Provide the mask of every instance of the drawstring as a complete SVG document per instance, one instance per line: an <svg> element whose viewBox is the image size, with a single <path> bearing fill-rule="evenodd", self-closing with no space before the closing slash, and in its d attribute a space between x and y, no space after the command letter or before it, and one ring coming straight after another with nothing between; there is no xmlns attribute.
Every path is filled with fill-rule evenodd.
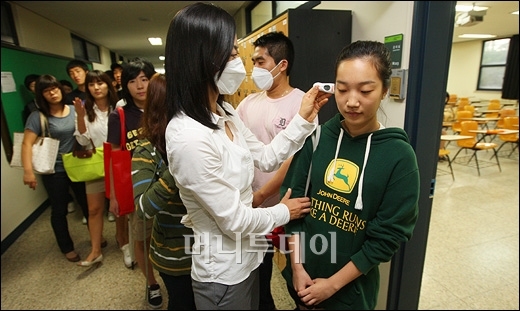
<svg viewBox="0 0 520 311"><path fill-rule="evenodd" d="M360 180L358 186L358 195L356 199L355 208L357 210L362 210L363 208L362 195L363 182L364 178L364 173L368 158L370 150L371 144L371 138L373 134L372 132L368 137L367 142L367 146L365 152L364 161L361 173Z"/></svg>
<svg viewBox="0 0 520 311"><path fill-rule="evenodd" d="M342 139L343 135L344 132L342 128L340 128L340 132L337 144L334 160L333 166L331 170L330 169L329 174L326 181L330 183L334 181L334 173L336 169L336 160L338 156Z"/></svg>

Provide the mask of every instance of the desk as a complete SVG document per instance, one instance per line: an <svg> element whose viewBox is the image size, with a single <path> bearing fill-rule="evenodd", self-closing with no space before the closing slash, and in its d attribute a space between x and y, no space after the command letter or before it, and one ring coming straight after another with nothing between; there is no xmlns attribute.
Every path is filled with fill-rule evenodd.
<svg viewBox="0 0 520 311"><path fill-rule="evenodd" d="M494 130L488 130L483 129L479 130L469 130L469 132L473 133L482 134L480 138L478 139L477 143L481 142L487 136L503 135L519 133L519 130L500 129Z"/></svg>
<svg viewBox="0 0 520 311"><path fill-rule="evenodd" d="M473 138L473 136L465 135L450 135L446 134L448 135L441 135L441 140L444 141L455 141L460 140L469 139Z"/></svg>
<svg viewBox="0 0 520 311"><path fill-rule="evenodd" d="M483 128L489 129L487 125L488 122L497 121L501 119L498 117L494 118L478 117L474 117L472 118L461 118L461 121L465 121L470 120L477 121L478 124Z"/></svg>

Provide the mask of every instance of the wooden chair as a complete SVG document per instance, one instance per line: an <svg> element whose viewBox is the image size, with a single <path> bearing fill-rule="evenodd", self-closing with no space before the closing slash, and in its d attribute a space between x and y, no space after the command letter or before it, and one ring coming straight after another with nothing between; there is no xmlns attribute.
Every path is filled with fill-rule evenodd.
<svg viewBox="0 0 520 311"><path fill-rule="evenodd" d="M471 105L470 104L469 98L465 97L461 97L463 98L460 98L457 104L457 111L460 111L465 109L463 108L467 105Z"/></svg>
<svg viewBox="0 0 520 311"><path fill-rule="evenodd" d="M495 99L496 100L490 100L490 101L487 107L487 110L497 110L497 112L493 112L485 113L485 117L488 118L498 118L499 116L499 112L498 112L501 108L501 104L499 100Z"/></svg>
<svg viewBox="0 0 520 311"><path fill-rule="evenodd" d="M499 148L497 150L495 154L490 158L492 159L501 150L504 145L511 144L514 146L508 156L509 157L511 156L514 151L518 148L519 142L519 135L518 133L514 133L512 134L499 134L499 139L503 141ZM504 127L505 129L518 130L519 118L518 116L512 116L508 117L504 117ZM516 128L515 126L516 123Z"/></svg>
<svg viewBox="0 0 520 311"><path fill-rule="evenodd" d="M450 94L448 101L448 105L449 104L453 106L457 104L458 98L456 94Z"/></svg>
<svg viewBox="0 0 520 311"><path fill-rule="evenodd" d="M475 107L472 105L468 104L464 106L464 110L471 111L473 117L475 114Z"/></svg>
<svg viewBox="0 0 520 311"><path fill-rule="evenodd" d="M454 134L457 134L461 132L461 124L462 118L472 118L473 116L471 112L472 111L465 110L461 110L463 111L457 111L456 116L455 122L453 122L452 126L452 130Z"/></svg>
<svg viewBox="0 0 520 311"><path fill-rule="evenodd" d="M457 145L461 148L457 152L452 160L453 163L457 157L462 150L472 150L473 153L467 163L469 163L474 156L477 169L479 177L480 175L480 169L477 154L478 151L485 150L493 150L500 173L501 169L497 154L496 146L499 146L495 143L478 142L477 137L477 133L471 132L469 130L477 130L479 126L476 121L461 121L461 130L460 135L472 136L472 138L460 140L457 141Z"/></svg>
<svg viewBox="0 0 520 311"><path fill-rule="evenodd" d="M506 117L515 116L516 114L516 110L511 108L504 108L500 110L499 115L499 119L496 124L496 128L505 128L504 125L504 118Z"/></svg>

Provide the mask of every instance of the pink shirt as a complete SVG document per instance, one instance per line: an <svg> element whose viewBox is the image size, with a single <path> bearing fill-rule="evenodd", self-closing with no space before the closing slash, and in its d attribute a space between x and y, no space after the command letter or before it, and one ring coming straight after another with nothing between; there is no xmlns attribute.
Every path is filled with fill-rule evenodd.
<svg viewBox="0 0 520 311"><path fill-rule="evenodd" d="M274 99L268 97L265 91L252 94L243 99L236 109L237 112L245 125L254 133L257 139L268 145L274 137L282 130L286 128L289 123L298 112L300 108L302 99L305 93L299 89L295 88L288 94L282 97ZM275 175L276 171L268 173L263 172L255 168L252 188L253 192L259 189ZM261 207L269 207L279 203L280 199L279 194L275 194L265 200ZM316 118L314 123L318 124L318 118Z"/></svg>

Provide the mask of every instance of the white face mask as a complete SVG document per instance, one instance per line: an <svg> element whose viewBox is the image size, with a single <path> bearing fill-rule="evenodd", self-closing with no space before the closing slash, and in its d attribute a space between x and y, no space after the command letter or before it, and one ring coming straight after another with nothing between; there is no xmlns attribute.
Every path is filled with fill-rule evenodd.
<svg viewBox="0 0 520 311"><path fill-rule="evenodd" d="M281 62L281 61L270 71L269 71L263 68L258 67L254 67L252 73L252 77L253 81L257 88L261 90L269 90L271 87L275 78L280 74L280 72L276 75L273 77L271 73Z"/></svg>
<svg viewBox="0 0 520 311"><path fill-rule="evenodd" d="M246 71L240 56L227 63L225 68L222 73L221 77L217 81L217 75L215 75L215 81L218 87L220 94L230 95L235 93L240 85L244 79L246 75Z"/></svg>

